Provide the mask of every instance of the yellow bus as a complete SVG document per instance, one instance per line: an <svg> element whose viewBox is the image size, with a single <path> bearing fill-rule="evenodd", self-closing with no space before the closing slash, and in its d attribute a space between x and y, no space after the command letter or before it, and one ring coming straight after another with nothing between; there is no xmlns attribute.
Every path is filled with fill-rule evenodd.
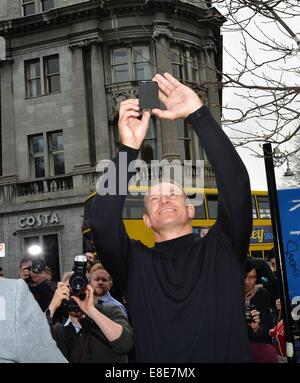
<svg viewBox="0 0 300 383"><path fill-rule="evenodd" d="M254 257L265 258L274 247L268 192L264 191L252 191L252 201L253 227L250 241L249 254ZM130 238L138 240L151 247L154 243L154 238L153 231L145 226L142 218L144 210L143 203L143 196L137 197L132 197L128 196L123 211L123 219L126 230ZM196 235L204 235L215 222L217 215L217 211L218 193L217 189L202 189L203 195L203 203L195 208L195 217L192 221L193 231ZM94 251L92 236L88 220L90 207L96 192L92 192L84 202L84 219L82 231L83 235L83 250L86 251L90 250ZM131 191L138 191L143 192L142 187L135 187L135 190L128 189ZM195 189L187 191L189 196L191 192L199 193L200 190Z"/></svg>

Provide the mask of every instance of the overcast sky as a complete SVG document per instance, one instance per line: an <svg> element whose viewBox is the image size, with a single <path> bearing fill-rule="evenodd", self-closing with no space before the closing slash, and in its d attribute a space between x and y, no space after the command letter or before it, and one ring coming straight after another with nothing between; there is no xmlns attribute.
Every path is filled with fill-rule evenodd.
<svg viewBox="0 0 300 383"><path fill-rule="evenodd" d="M247 168L251 182L251 188L254 190L267 190L264 161L262 158L254 157L251 151L241 147L237 149ZM239 32L230 32L222 30L224 46L234 57L242 57L241 44L240 45L241 38ZM297 45L291 38L285 38L278 30L275 24L265 24L263 18L257 18L256 21L260 28L268 35L285 43L290 46ZM232 107L238 106L247 110L248 105L246 100L236 95L232 88L225 88L223 91L223 104ZM248 41L248 49L257 62L261 62L267 54L269 60L272 56L276 57L277 52L266 53L259 50L258 43L249 38ZM228 54L224 51L223 58L223 71L226 73L232 73L238 71L238 66ZM284 187L284 179L283 174L287 168L286 162L279 168L275 168L277 187ZM242 125L236 126L245 131L253 132L256 128L254 122L249 121ZM290 19L286 23L297 33L300 28L296 25L300 20ZM298 79L292 77L289 72L285 80L288 84L293 84L297 83ZM299 55L298 53L290 64L294 67L299 67ZM250 26L249 31L259 38L259 32L254 25ZM231 118L230 112L225 109L223 111L226 120ZM271 71L267 73L272 76L278 76L282 73ZM255 148L261 155L263 150L256 145ZM225 132L230 136L234 133L225 128ZM248 84L253 80L248 77ZM265 39L262 35L260 39ZM278 62L278 66L283 64ZM284 151L285 147L280 150Z"/></svg>

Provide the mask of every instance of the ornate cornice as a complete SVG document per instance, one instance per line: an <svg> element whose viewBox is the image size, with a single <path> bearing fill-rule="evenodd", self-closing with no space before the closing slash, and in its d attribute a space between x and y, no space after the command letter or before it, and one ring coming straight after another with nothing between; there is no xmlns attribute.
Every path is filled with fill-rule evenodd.
<svg viewBox="0 0 300 383"><path fill-rule="evenodd" d="M152 26L153 30L152 37L153 38L163 37L172 38L172 33L170 29L169 28L170 23L169 22L161 21L155 21Z"/></svg>
<svg viewBox="0 0 300 383"><path fill-rule="evenodd" d="M108 113L108 118L111 122L117 117L120 103L125 100L131 98L137 98L138 86L136 81L129 82L116 84L107 85L106 88L107 97Z"/></svg>
<svg viewBox="0 0 300 383"><path fill-rule="evenodd" d="M72 38L69 43L68 46L69 48L74 49L72 48L77 47L81 48L92 44L99 44L103 42L103 40L99 33L95 33L87 36L84 35L76 38Z"/></svg>
<svg viewBox="0 0 300 383"><path fill-rule="evenodd" d="M108 17L128 14L131 15L135 12L139 13L150 14L157 12L163 12L170 15L183 17L196 22L207 23L214 26L220 26L226 19L214 8L204 9L188 3L183 3L176 0L152 0L148 1L128 0L91 0L89 1L68 6L60 7L41 13L29 16L6 20L0 22L0 34L4 37L26 32L32 32L39 29L48 28L52 26L64 25L86 19L98 17ZM171 33L168 28L158 27L153 32L154 37L161 35L170 37Z"/></svg>

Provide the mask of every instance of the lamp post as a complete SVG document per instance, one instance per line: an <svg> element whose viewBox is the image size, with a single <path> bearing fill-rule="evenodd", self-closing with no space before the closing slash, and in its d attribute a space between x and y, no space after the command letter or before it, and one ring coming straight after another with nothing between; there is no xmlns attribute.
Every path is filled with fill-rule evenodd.
<svg viewBox="0 0 300 383"><path fill-rule="evenodd" d="M283 175L285 177L291 177L295 175L295 174L290 168L289 164L289 160L288 155L289 155L288 151L281 152L279 148L278 147L274 149L273 158L274 162L274 166L278 167L282 166L286 161L287 165L287 168Z"/></svg>
<svg viewBox="0 0 300 383"><path fill-rule="evenodd" d="M287 157L286 156L287 165L287 169L285 173L284 174L285 177L290 177L294 176L294 172L292 171L291 170L289 166L289 161Z"/></svg>

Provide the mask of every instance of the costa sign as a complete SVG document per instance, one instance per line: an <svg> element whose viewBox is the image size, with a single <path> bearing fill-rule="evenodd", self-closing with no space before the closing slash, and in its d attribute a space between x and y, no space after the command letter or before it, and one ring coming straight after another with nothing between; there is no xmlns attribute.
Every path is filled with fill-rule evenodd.
<svg viewBox="0 0 300 383"><path fill-rule="evenodd" d="M19 222L19 226L23 228L28 226L31 227L39 227L54 224L56 224L60 222L58 216L56 212L49 213L39 214L35 216L32 215L28 216L24 216L20 217Z"/></svg>

